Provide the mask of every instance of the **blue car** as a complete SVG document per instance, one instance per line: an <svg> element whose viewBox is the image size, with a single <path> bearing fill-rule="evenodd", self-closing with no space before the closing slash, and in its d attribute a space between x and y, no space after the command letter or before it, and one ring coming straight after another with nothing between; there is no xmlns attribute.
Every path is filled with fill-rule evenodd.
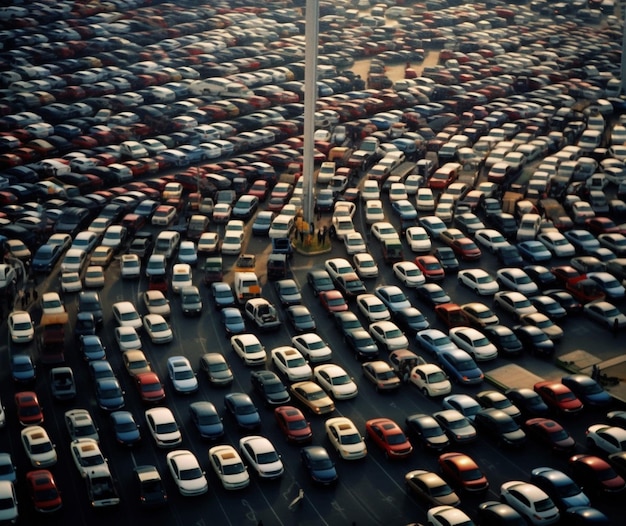
<svg viewBox="0 0 626 526"><path fill-rule="evenodd" d="M224 399L225 407L235 420L237 424L241 429L250 430L257 429L261 424L261 419L258 410L248 395L244 393L236 392L225 395Z"/></svg>
<svg viewBox="0 0 626 526"><path fill-rule="evenodd" d="M209 439L213 440L221 437L224 433L224 426L222 420L213 404L207 401L194 402L189 406L191 419L199 432L201 437L205 439Z"/></svg>
<svg viewBox="0 0 626 526"><path fill-rule="evenodd" d="M228 307L221 310L221 318L224 325L227 337L245 332L246 329L244 320L240 310L234 307Z"/></svg>
<svg viewBox="0 0 626 526"><path fill-rule="evenodd" d="M34 365L30 355L20 353L11 355L11 370L14 381L18 383L29 383L35 380L36 374Z"/></svg>
<svg viewBox="0 0 626 526"><path fill-rule="evenodd" d="M335 483L338 479L338 475L336 470L334 461L330 457L326 449L321 446L308 446L301 449L301 460L304 467L313 481L318 484L327 485Z"/></svg>
<svg viewBox="0 0 626 526"><path fill-rule="evenodd" d="M112 425L116 440L120 445L127 446L132 446L141 441L141 435L137 424L132 414L128 411L116 411L110 414L110 420Z"/></svg>
<svg viewBox="0 0 626 526"><path fill-rule="evenodd" d="M106 359L106 355L105 348L99 336L95 335L83 335L80 339L81 350L83 357L86 361L98 361Z"/></svg>
<svg viewBox="0 0 626 526"><path fill-rule="evenodd" d="M96 380L95 381L95 393L97 402L100 408L106 411L115 411L123 408L125 404L124 393L120 386L119 381L115 378L101 378Z"/></svg>
<svg viewBox="0 0 626 526"><path fill-rule="evenodd" d="M34 256L31 265L33 271L42 273L51 271L60 259L63 253L63 247L59 245L44 244L39 247Z"/></svg>
<svg viewBox="0 0 626 526"><path fill-rule="evenodd" d="M576 483L566 474L558 470L547 467L539 467L531 470L531 475L530 482L539 487L551 497L555 504L561 511L578 506L590 506L590 500Z"/></svg>
<svg viewBox="0 0 626 526"><path fill-rule="evenodd" d="M520 267L524 264L524 260L521 255L517 247L513 245L503 246L498 249L496 253L498 261L505 267Z"/></svg>
<svg viewBox="0 0 626 526"><path fill-rule="evenodd" d="M417 211L410 201L403 199L392 202L392 207L395 213L397 213L401 220L402 221L408 221L416 219L418 215Z"/></svg>
<svg viewBox="0 0 626 526"><path fill-rule="evenodd" d="M437 356L439 362L443 370L447 373L451 380L455 383L466 385L473 385L482 383L484 376L483 372L476 364L473 359L465 350L458 349L440 351Z"/></svg>
<svg viewBox="0 0 626 526"><path fill-rule="evenodd" d="M431 354L435 355L445 350L451 350L458 349L457 345L453 343L445 333L438 329L427 329L418 332L416 335L416 341L418 346Z"/></svg>
<svg viewBox="0 0 626 526"><path fill-rule="evenodd" d="M595 380L589 376L582 374L573 374L562 377L561 383L565 385L588 407L608 407L612 402L612 396Z"/></svg>
<svg viewBox="0 0 626 526"><path fill-rule="evenodd" d="M534 264L549 261L552 257L552 255L548 249L539 241L533 240L529 240L518 243L517 247L522 258Z"/></svg>

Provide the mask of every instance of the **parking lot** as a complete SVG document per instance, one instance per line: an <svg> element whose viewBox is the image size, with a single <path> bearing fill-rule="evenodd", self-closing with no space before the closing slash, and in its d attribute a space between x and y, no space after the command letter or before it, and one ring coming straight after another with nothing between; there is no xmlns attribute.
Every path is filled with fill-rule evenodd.
<svg viewBox="0 0 626 526"><path fill-rule="evenodd" d="M342 460L334 451L324 429L328 416L312 414L293 397L290 403L303 411L313 431L312 444L326 448L337 466L337 484L321 486L312 482L301 461L301 446L289 442L277 424L273 409L252 389L251 372L263 368L278 371L269 358L272 349L290 345L295 332L266 269L272 243L264 236L253 235L251 226L258 212L247 218L242 240L225 240L225 224L214 214L207 229L218 234L223 250L223 281L233 286L238 252L253 255L262 296L275 305L282 323L277 332L259 332L246 320L246 331L257 334L269 356L263 367L249 367L235 353L203 272L204 254L193 267L193 284L200 290L203 307L199 317L184 316L180 295L172 289L172 265L181 255L174 248L165 268L166 295L171 305L172 342L157 344L141 329L141 346L152 370L164 385L165 399L159 406L170 408L182 433L181 449L194 453L210 487L202 496L181 496L166 463L167 448L158 448L150 435L143 402L132 377L125 370L123 355L114 335L117 326L112 307L122 301L131 301L143 318L147 314L142 293L160 285L146 276L145 258L139 278L123 278L121 264L133 236L103 257L103 272L93 277L105 284L88 288L97 290L103 307L103 323L97 333L124 392L124 410L130 411L140 427L141 443L129 448L116 443L109 412L100 407L94 391L94 382L75 334L79 292L63 292L60 258L51 268L19 277L17 290L29 291L24 303L37 328L35 340L26 344L12 342L6 324L2 325L0 397L6 410L6 428L0 434L0 450L10 453L17 472L16 490L21 524L123 524L149 520L154 525L426 524L429 504L410 495L405 486L405 474L418 469L439 472L437 456L418 445L419 441L410 436L414 449L407 459L389 459L369 437L364 460ZM293 181L301 143L293 139L301 130L301 105L289 102L288 95L272 99L272 109L280 102L284 111L277 115L255 112L263 97L243 91L217 95L184 91L200 80L189 68L196 67L203 77L253 82L247 75L259 69L271 69L270 60L261 68L261 55L276 55L274 77L264 77L263 84L278 84L279 75L286 72L277 65L300 61L304 47L300 25L301 10L276 5L276 15L243 4L218 14L213 7L111 4L109 11L87 12L91 6L71 6L76 31L56 20L69 3L55 10L50 5L34 13L44 24L59 25L37 55L38 32L27 24L14 34L3 34L2 93L8 96L1 126L3 127L0 177L7 184L1 193L5 226L12 222L34 234L38 241L29 247L33 253L56 227L55 220L70 202L95 219L95 201L102 206L114 196L95 192L68 202L69 185L63 181L84 181L84 177L61 178L65 164L46 164L40 161L63 156L38 152L39 162L27 163L33 145L15 148L11 133L20 136L19 144L48 128L37 119L29 126L13 116L17 109L42 115L57 128L72 118L55 114L63 108L55 106L40 92L50 93L69 103L72 93L82 92L74 102L86 100L89 104L75 108L91 115L73 117L73 128L86 122L64 157L75 176L89 174L103 189L126 185L128 212L154 198L161 205L162 226L154 219L140 228L156 237L163 229L187 233L186 221L199 197L189 195L204 190L204 197L220 186L262 177L256 162L266 162L284 184ZM317 142L316 166L330 155L333 146L346 148L337 165L350 163L352 146L368 144L368 136L378 137L375 157L399 148L391 145L394 130L417 149L402 155L402 163L393 167L410 167L396 183L404 183L422 158L438 158L445 164L444 146L463 131L469 137L472 123L493 122L493 128L511 134L511 139L524 133L535 138L554 132L570 147L605 107L596 99L607 96L610 112L598 147L577 153L593 160L606 181L625 170L616 138L622 110L619 98L611 97L609 76L616 75L615 18L581 6L578 12L554 13L546 3L533 11L530 6L465 6L465 10L439 2L423 9L415 5L411 14L400 10L387 12L388 25L378 31L367 25L385 25L384 12L325 13L335 6L323 5L321 74L328 78L321 89L318 118L329 129ZM404 429L407 416L442 410L442 397L431 398L406 381L395 392L381 393L363 376L362 367L335 322L306 280L311 269L321 269L332 258L345 258L352 263L353 256L347 253L339 223L330 211L319 211L313 225L312 245L322 227L333 229L330 243L310 255L298 249L289 263L289 271L302 293L301 303L307 306L317 325L316 331L332 350L331 362L342 367L358 387L358 395L350 400L335 400L335 410L329 415L348 417L365 437L367 421L380 417L390 418ZM14 384L10 376L10 357L27 353L37 364L37 379L28 388L36 393L44 413L42 424L53 442L59 459L51 469L63 498L63 510L47 515L36 512L27 488L26 473L33 469L22 445L14 395L27 387ZM480 431L474 443L453 445L447 450L468 453L485 473L490 487L484 495L460 492L460 508L475 521L479 503L500 499L500 484L512 480L528 481L533 467L550 466L568 473L568 459L531 438L519 449L504 448ZM559 379L568 373L557 366L558 359L580 349L596 356L600 363L623 355L624 331L594 323L586 313L570 314L556 322L564 330L552 356L543 359L527 345L520 356L477 362L486 375L503 365L517 364L539 379ZM89 503L85 482L75 467L66 426L65 412L76 408L88 409L98 427L100 447L107 460L120 498L120 506L95 511ZM512 211L516 230L523 217L523 202L555 197L561 205L575 192L591 199L578 185L559 187L569 164L545 178L552 180L542 188L537 173L549 169L539 154L519 169L512 167L502 184L491 187L492 195L480 195L480 204L474 209L478 218L488 224L489 204ZM246 489L225 491L209 462L208 450L215 444L229 444L240 450L239 440L250 433L268 437L280 455L285 471L277 480L261 480L248 465L251 481ZM369 160L349 171L343 184L360 190L351 224L379 266L379 276L363 280L368 293L383 285L398 285L431 326L447 333L450 328L436 315L435 306L394 277L388 249L373 233L366 214L364 180L374 178L375 164ZM68 316L63 351L66 365L73 368L78 396L61 403L53 395L48 371L51 364L42 363L36 339L42 334L42 296L47 292L60 292ZM165 84L149 61L180 68L189 83L176 85L173 79L165 91L141 89L146 104L140 104L118 78L114 94L86 72L88 61L67 64L59 59L61 43L81 57L100 53L114 70L114 56L145 83ZM459 251L459 269L437 282L449 296L451 304L481 302L493 309L502 325L517 327L521 319L496 307L492 295L481 296L459 283L457 271L483 269L495 277L505 267L529 266L529 258L509 266L483 245L477 260ZM130 143L173 135L183 141L190 112L195 120L204 115L212 128L226 136L212 140L201 155L196 145L164 156L152 151L140 160L134 159ZM407 219L394 201L390 181L382 189L380 221L390 222L402 238L401 259L414 261L417 252L411 250L403 231L436 213L410 209L418 219ZM133 471L137 466L157 466L168 495L167 506L152 510L143 508ZM225 394L242 392L250 395L262 419L259 431L242 431L225 409ZM213 442L202 439L190 416L190 403L208 401L215 405L224 423L224 436ZM606 422L605 410L585 409L580 415L556 417L576 441L576 451L598 453L587 449L586 428L595 423ZM182 396L168 377L168 357L186 356L196 372L199 390ZM11 70L25 72L29 58L35 64L59 63L66 87L44 87L25 75L18 80ZM221 353L228 360L234 376L231 386L215 387L201 369L201 358L207 353ZM486 152L476 146L459 180L473 179L463 193L494 179ZM622 187L613 181L599 184L608 206L598 217L609 217L621 224L624 217ZM591 496L591 505L602 511L613 525L620 522L620 500ZM393 90L374 90L374 84L385 82L385 75L377 73L377 56L393 65L386 81L403 83L403 103ZM485 390L507 387L506 377L501 384L452 385L452 394L477 394ZM358 56L356 70L365 77L364 63L371 67L366 81L373 91L362 91L355 74L350 74L350 55ZM428 362L439 363L439 358L422 349L408 330L409 349ZM181 198L161 194L166 182L185 181L185 190ZM0 9L0 21L12 31L8 13L24 18L21 5ZM397 74L413 64L423 80L414 86ZM275 196L261 202L258 210L281 209L289 199ZM570 265L571 257L550 255L543 263L548 268ZM358 50L341 54L341 35L351 35ZM349 132L340 145L329 142L340 125ZM369 322L354 300L347 302L367 330ZM434 234L428 254L450 245ZM419 47L409 33L411 23L425 35ZM418 186L433 188L437 200L442 192L424 175ZM576 38L590 38L590 50L575 49ZM559 150L556 139L544 143L546 156ZM306 236L294 231L290 239L301 250ZM21 308L22 295L14 295L3 306ZM261 154L262 129L274 139ZM297 89L285 78L276 94ZM451 86L469 83L472 69L478 78L457 93ZM575 229L588 228L596 235L602 233L583 221L576 222ZM523 54L534 54L537 65L523 62ZM275 35L262 29L269 21L277 27ZM27 176L44 185L20 185ZM461 226L451 218L444 220L448 229ZM219 52L225 48L241 49L223 57ZM103 34L116 44L107 48L102 42ZM332 100L331 94L362 93ZM178 108L166 115L160 96L168 106ZM387 361L388 351L381 349L378 359ZM623 313L623 298L612 300ZM534 83L548 79L542 91ZM567 83L567 91L549 85ZM515 135L504 125L516 123ZM582 174L582 162L571 169ZM577 220L571 203L566 210ZM561 71L548 73L557 62ZM617 242L614 254L623 259ZM460 91L474 94L465 100ZM127 170L130 185L122 182ZM138 33L131 44L131 29ZM79 281L85 280L84 270L79 273ZM32 102L35 95L45 102ZM457 213L454 203L447 210ZM436 217L444 217L443 206ZM434 65L436 55L442 68Z"/></svg>

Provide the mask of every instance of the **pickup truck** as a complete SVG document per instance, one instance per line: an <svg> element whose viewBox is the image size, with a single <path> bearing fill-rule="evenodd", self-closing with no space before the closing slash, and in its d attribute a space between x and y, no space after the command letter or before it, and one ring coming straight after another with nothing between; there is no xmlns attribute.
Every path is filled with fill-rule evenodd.
<svg viewBox="0 0 626 526"><path fill-rule="evenodd" d="M87 470L85 477L87 491L90 503L93 508L97 508L115 506L119 505L120 499L117 491L115 487L113 478L107 466L99 465Z"/></svg>
<svg viewBox="0 0 626 526"><path fill-rule="evenodd" d="M281 321L276 308L268 301L263 298L254 298L247 301L244 308L245 316L254 323L257 328L261 330L273 330L278 329L281 325Z"/></svg>

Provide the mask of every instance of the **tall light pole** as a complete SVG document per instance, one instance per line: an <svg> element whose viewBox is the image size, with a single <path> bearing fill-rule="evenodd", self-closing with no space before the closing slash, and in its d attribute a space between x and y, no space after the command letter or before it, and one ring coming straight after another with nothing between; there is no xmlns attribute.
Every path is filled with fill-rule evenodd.
<svg viewBox="0 0 626 526"><path fill-rule="evenodd" d="M304 220L311 225L314 219L313 207L314 150L315 114L315 108L317 96L317 73L318 35L319 4L317 0L307 0L305 8L305 68L304 91L304 130L303 171L303 208Z"/></svg>

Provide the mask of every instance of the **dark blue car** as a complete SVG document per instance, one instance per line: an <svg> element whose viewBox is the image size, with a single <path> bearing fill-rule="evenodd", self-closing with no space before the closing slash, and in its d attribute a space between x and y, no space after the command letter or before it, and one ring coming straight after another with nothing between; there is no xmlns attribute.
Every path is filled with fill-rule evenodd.
<svg viewBox="0 0 626 526"><path fill-rule="evenodd" d="M117 442L124 446L132 446L141 441L141 437L139 428L132 414L128 411L116 411L110 414L110 419Z"/></svg>
<svg viewBox="0 0 626 526"><path fill-rule="evenodd" d="M51 271L60 259L63 253L63 248L59 245L44 244L39 247L34 256L32 262L31 267L33 271L42 273Z"/></svg>
<svg viewBox="0 0 626 526"><path fill-rule="evenodd" d="M301 460L304 467L313 481L318 484L327 485L335 483L338 479L338 475L336 470L334 461L330 457L326 449L321 446L308 446L301 449Z"/></svg>
<svg viewBox="0 0 626 526"><path fill-rule="evenodd" d="M213 440L221 437L224 433L224 426L222 420L215 407L211 402L203 401L194 402L189 406L191 419L199 432L202 438Z"/></svg>
<svg viewBox="0 0 626 526"><path fill-rule="evenodd" d="M484 375L482 371L476 364L471 356L467 352L460 349L454 349L452 350L445 350L438 353L437 357L442 368L449 376L452 381L456 383L467 385L479 384L483 381Z"/></svg>
<svg viewBox="0 0 626 526"><path fill-rule="evenodd" d="M244 393L231 393L225 396L224 401L226 410L231 414L240 428L248 430L257 429L261 424L261 419L258 410L248 395Z"/></svg>

